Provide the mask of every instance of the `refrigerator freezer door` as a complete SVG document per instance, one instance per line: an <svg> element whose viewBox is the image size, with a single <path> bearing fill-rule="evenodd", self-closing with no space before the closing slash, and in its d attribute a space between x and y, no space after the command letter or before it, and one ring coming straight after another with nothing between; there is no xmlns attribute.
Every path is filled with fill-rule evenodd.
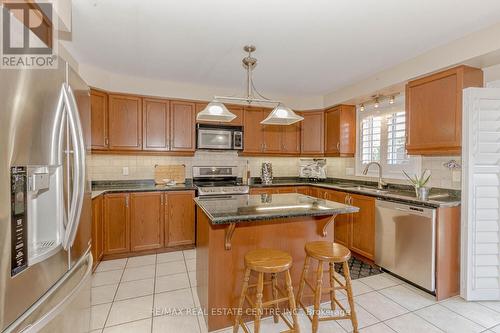
<svg viewBox="0 0 500 333"><path fill-rule="evenodd" d="M65 62L60 60L58 69L3 70L0 79L0 244L2 244L0 256L0 284L2 292L0 292L0 331L14 321L54 285L68 271L68 253L60 248L48 258L25 269L13 277L11 275L11 222L12 215L10 189L11 182L10 171L12 166L51 166L53 162L53 145L55 132L59 127L57 109L61 88L66 76ZM35 181L42 187L46 185L46 179L40 178Z"/></svg>
<svg viewBox="0 0 500 333"><path fill-rule="evenodd" d="M89 250L61 280L38 301L10 326L6 329L5 333L15 333L19 332L28 333L42 332L51 333L85 333L89 331L90 327L90 312L91 302L90 297L92 264L93 260Z"/></svg>

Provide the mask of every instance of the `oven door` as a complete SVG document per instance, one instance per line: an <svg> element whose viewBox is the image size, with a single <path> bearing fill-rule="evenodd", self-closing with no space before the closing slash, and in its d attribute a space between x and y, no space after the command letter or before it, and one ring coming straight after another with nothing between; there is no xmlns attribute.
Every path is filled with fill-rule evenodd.
<svg viewBox="0 0 500 333"><path fill-rule="evenodd" d="M232 140L232 131L228 130L205 129L199 128L197 132L197 149L207 149L228 150L233 149Z"/></svg>

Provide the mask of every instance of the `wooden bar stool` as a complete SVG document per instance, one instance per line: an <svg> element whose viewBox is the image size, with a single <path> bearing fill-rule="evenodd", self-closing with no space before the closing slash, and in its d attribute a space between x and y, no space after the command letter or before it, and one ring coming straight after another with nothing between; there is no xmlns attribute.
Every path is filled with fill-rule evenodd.
<svg viewBox="0 0 500 333"><path fill-rule="evenodd" d="M348 262L351 255L350 251L345 247L336 243L323 241L307 242L305 246L306 257L301 277L297 299L298 304L306 313L312 323L312 332L317 333L319 322L332 320L349 319L351 320L354 332L358 332L357 325L357 320L354 305ZM329 292L330 296L331 310L335 310L338 305L343 315L327 317L319 317L321 298L324 292ZM306 285L312 290L313 294L307 296L314 296L314 312L312 316L305 307L302 301L304 290ZM314 285L307 280L307 275L309 268L311 258L317 260L318 264L316 272L316 284ZM349 314L339 301L336 299L335 290L346 290L350 310ZM343 266L343 270L345 281L344 285L335 277L334 264L340 262ZM330 287L323 287L323 265L325 262L329 264L329 273Z"/></svg>
<svg viewBox="0 0 500 333"><path fill-rule="evenodd" d="M242 313L245 300L249 303L255 316L254 323L254 332L259 333L261 317L263 313L263 308L273 305L275 309L273 316L276 324L280 316L290 330L286 332L295 333L300 333L296 311L296 307L291 278L289 269L292 265L292 257L287 253L282 251L269 249L259 249L248 252L244 257L245 269L244 280L237 314L233 328L233 332L237 333L241 325L245 333L250 333L242 318ZM293 324L279 311L279 303L288 302ZM263 293L264 285L271 284L272 294L272 300L263 302ZM286 292L278 286L277 273L284 273L285 279ZM247 294L248 288L256 288L256 300L254 303ZM252 271L257 272L258 274L257 284L249 285L250 276ZM271 281L264 283L264 274L271 274ZM277 297L281 294L281 298Z"/></svg>

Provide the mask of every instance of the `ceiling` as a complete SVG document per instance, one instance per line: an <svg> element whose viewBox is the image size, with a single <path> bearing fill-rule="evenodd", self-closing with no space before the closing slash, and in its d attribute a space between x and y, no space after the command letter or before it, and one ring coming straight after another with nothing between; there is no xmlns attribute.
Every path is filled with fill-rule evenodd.
<svg viewBox="0 0 500 333"><path fill-rule="evenodd" d="M242 46L250 42L258 47L254 55L259 60L254 75L255 86L263 93L295 95L325 94L354 83L436 47L500 21L500 0L316 0L249 0L73 0L73 41L65 44L78 62L116 73L153 79L230 88L240 87L243 95L245 75L241 63L243 56Z"/></svg>

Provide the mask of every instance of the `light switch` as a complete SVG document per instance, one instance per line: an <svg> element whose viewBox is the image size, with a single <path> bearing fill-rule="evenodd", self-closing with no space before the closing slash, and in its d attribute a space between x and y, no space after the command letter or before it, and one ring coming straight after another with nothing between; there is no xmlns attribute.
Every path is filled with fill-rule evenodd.
<svg viewBox="0 0 500 333"><path fill-rule="evenodd" d="M129 174L129 168L127 167L123 167L122 170L122 175L124 176L128 176Z"/></svg>
<svg viewBox="0 0 500 333"><path fill-rule="evenodd" d="M461 180L461 171L455 170L453 171L452 172L452 181L455 182L460 182Z"/></svg>
<svg viewBox="0 0 500 333"><path fill-rule="evenodd" d="M355 171L354 168L346 168L345 171L346 176L354 176Z"/></svg>

